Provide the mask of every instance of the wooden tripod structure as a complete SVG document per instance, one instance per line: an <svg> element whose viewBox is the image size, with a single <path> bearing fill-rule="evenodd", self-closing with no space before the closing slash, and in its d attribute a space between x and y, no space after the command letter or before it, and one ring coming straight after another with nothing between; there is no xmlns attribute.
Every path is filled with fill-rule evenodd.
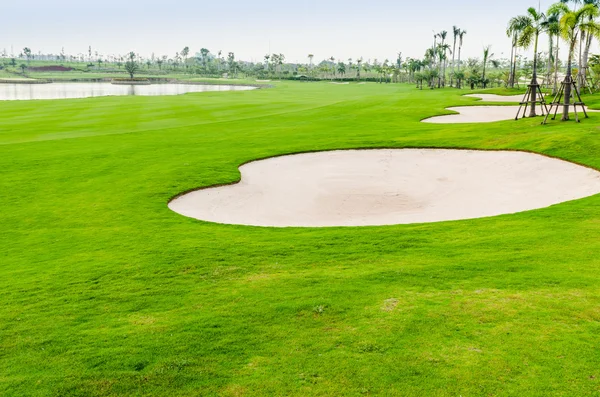
<svg viewBox="0 0 600 397"><path fill-rule="evenodd" d="M546 116L542 124L546 124L549 116L554 107L554 114L551 120L555 120L560 107L566 107L570 108L572 105L575 114L575 118L578 123L580 122L577 110L577 106L580 106L586 119L589 117L585 109L585 105L582 100L576 83L571 75L565 77L565 80L561 83L561 87L550 105L550 112L546 114ZM577 100L571 103L569 98L565 97L565 87L569 85L571 86L571 95L574 100L576 95Z"/></svg>
<svg viewBox="0 0 600 397"><path fill-rule="evenodd" d="M592 89L594 85L589 72L589 67L583 67L583 72L582 74L584 77L581 82L581 86L580 89L587 89L590 94L593 94Z"/></svg>
<svg viewBox="0 0 600 397"><path fill-rule="evenodd" d="M527 117L527 111L529 107L533 107L537 104L539 104L542 112L541 116L547 115L549 111L542 92L540 86L535 79L529 84L525 95L520 103L515 120L519 120L522 108L523 110L523 118Z"/></svg>

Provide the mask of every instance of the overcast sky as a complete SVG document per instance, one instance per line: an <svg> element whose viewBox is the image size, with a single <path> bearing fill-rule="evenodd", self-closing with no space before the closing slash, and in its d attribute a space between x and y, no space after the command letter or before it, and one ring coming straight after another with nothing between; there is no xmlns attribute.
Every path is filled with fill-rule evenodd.
<svg viewBox="0 0 600 397"><path fill-rule="evenodd" d="M173 56L185 46L189 46L192 54L204 46L214 53L234 51L238 59L260 61L266 53L283 53L288 61L307 62L307 54L314 53L316 62L333 56L337 59L394 59L399 51L405 56L422 57L425 49L432 41L433 31L447 30L450 38L453 24L467 31L462 58L480 56L483 46L490 44L497 58L508 57L511 42L505 36L506 24L510 17L524 13L529 6L537 6L538 0L452 0L407 1L367 0L301 0L296 2L281 0L248 0L204 1L109 0L95 1L71 0L42 0L10 1L0 3L0 49L17 54L27 45L35 53L60 53L62 47L69 54L86 53L89 45L101 54L123 54L132 50L146 56L152 54ZM546 9L553 1L541 0L541 8ZM544 37L541 45L545 48L547 41Z"/></svg>

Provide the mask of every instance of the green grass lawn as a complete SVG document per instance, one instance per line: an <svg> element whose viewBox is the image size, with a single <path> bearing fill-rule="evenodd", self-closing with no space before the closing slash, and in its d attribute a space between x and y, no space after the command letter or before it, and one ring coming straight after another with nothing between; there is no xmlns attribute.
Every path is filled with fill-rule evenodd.
<svg viewBox="0 0 600 397"><path fill-rule="evenodd" d="M447 106L477 103L454 89L417 91L413 85L278 83L276 89L157 97L114 97L59 101L1 102L0 119L0 396L545 396L597 396L600 392L600 195L530 212L474 220L387 227L279 229L212 224L183 217L167 209L168 200L184 190L238 180L240 163L279 154L343 148L435 147L527 150L558 157L600 169L600 114L593 114L581 124L553 122L541 127L539 119L476 125L439 125L419 123L420 119L445 112ZM590 105L600 105L600 96L586 98Z"/></svg>

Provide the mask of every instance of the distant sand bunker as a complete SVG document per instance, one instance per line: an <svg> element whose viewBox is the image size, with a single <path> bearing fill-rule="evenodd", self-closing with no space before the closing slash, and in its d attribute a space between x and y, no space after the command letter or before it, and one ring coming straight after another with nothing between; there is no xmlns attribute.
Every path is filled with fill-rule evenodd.
<svg viewBox="0 0 600 397"><path fill-rule="evenodd" d="M481 123L501 121L514 119L520 106L462 106L460 107L451 107L446 109L459 113L457 114L437 116L421 120L426 123L445 124L470 123Z"/></svg>
<svg viewBox="0 0 600 397"><path fill-rule="evenodd" d="M523 152L426 149L394 149L390 150L361 150L335 151L284 156L253 162L240 167L242 177L240 182L232 185L203 189L183 195L169 203L169 208L185 216L218 223L263 226L286 227L362 226L418 223L477 218L519 212L543 207L600 193L600 172L560 160Z"/></svg>
<svg viewBox="0 0 600 397"><path fill-rule="evenodd" d="M425 123L444 124L475 123L484 123L510 120L514 120L520 106L499 106L471 106L449 107L448 110L458 112L458 114L446 115L431 117L421 121ZM598 112L598 110L591 110L586 107L586 111L590 113ZM541 116L541 109L539 105L537 107L537 114ZM562 108L560 108L558 118L562 112ZM583 118L582 113L579 107L578 111ZM573 113L572 107L570 112Z"/></svg>
<svg viewBox="0 0 600 397"><path fill-rule="evenodd" d="M506 96L491 94L468 94L464 97L478 98L486 102L515 102L519 103L523 100L524 94Z"/></svg>

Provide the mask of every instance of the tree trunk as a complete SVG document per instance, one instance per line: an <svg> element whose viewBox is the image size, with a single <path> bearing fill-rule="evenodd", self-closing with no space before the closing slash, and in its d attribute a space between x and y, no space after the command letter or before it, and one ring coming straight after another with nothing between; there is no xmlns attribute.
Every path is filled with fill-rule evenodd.
<svg viewBox="0 0 600 397"><path fill-rule="evenodd" d="M582 56L583 44L584 41L586 36L584 31L581 31L581 34L579 42L578 63L577 84L577 90L580 91L583 86L584 81L583 80Z"/></svg>
<svg viewBox="0 0 600 397"><path fill-rule="evenodd" d="M562 121L569 121L569 112L572 86L571 82L572 78L572 61L573 55L575 48L576 42L575 38L570 45L566 75L565 81L569 84L565 84L564 95L564 103L563 110Z"/></svg>
<svg viewBox="0 0 600 397"><path fill-rule="evenodd" d="M483 87L485 90L486 86L486 71L487 61L487 57L484 57L483 69L482 80Z"/></svg>
<svg viewBox="0 0 600 397"><path fill-rule="evenodd" d="M587 80L587 75L589 63L589 54L591 45L593 40L593 37L590 33L587 37L585 46L583 54L582 64L583 68L583 74L582 72L584 82L588 81Z"/></svg>
<svg viewBox="0 0 600 397"><path fill-rule="evenodd" d="M534 48L534 53L533 74L531 83L530 104L530 112L529 117L537 117L536 110L537 88L537 75L538 47L539 33L536 33Z"/></svg>
<svg viewBox="0 0 600 397"><path fill-rule="evenodd" d="M513 40L513 44L514 48L512 69L511 76L511 88L514 88L516 77L516 68L517 52L517 48L515 43L516 41L516 34L515 37Z"/></svg>
<svg viewBox="0 0 600 397"><path fill-rule="evenodd" d="M549 34L549 47L547 65L547 70L545 80L545 88L549 88L550 87L550 83L552 71L551 70L552 66L552 62L553 44L553 35Z"/></svg>
<svg viewBox="0 0 600 397"><path fill-rule="evenodd" d="M461 64L461 51L462 47L463 46L459 45L458 56L458 72L460 72ZM462 81L459 79L458 78L457 88L460 89L462 85Z"/></svg>
<svg viewBox="0 0 600 397"><path fill-rule="evenodd" d="M560 35L557 35L556 44L555 60L554 81L553 90L552 95L556 95L558 91L558 80L559 60L559 51Z"/></svg>
<svg viewBox="0 0 600 397"><path fill-rule="evenodd" d="M453 50L452 55L453 53L452 64L452 69L451 82L450 86L452 87L454 82L453 83L455 68L455 62L456 48L456 44L457 38L455 34L454 39Z"/></svg>
<svg viewBox="0 0 600 397"><path fill-rule="evenodd" d="M514 87L513 65L513 59L515 47L514 46L514 42L513 40L511 47L510 66L509 77L508 84L511 88Z"/></svg>

